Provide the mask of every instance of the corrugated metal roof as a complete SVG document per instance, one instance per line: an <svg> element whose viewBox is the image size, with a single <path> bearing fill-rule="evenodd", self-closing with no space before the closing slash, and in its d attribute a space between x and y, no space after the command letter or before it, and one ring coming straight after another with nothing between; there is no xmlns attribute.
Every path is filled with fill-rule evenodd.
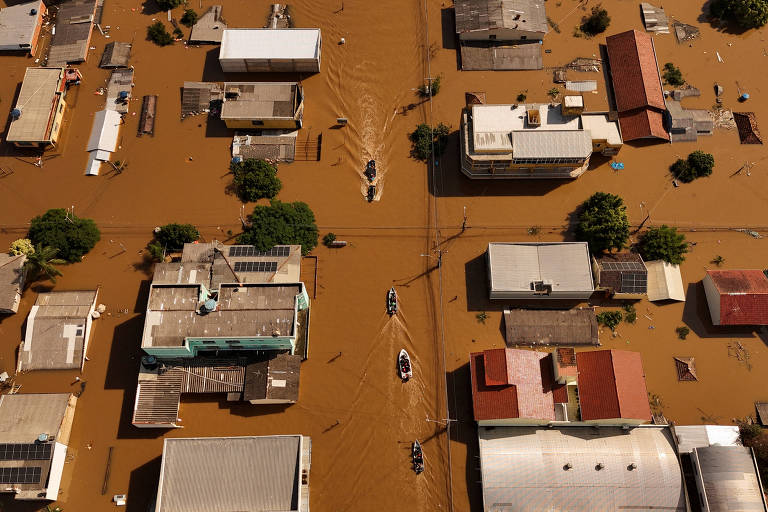
<svg viewBox="0 0 768 512"><path fill-rule="evenodd" d="M6 253L0 253L0 311L16 313L24 281L24 273L23 268L27 257L23 255L13 256Z"/></svg>
<svg viewBox="0 0 768 512"><path fill-rule="evenodd" d="M454 5L456 20L456 32L460 34L471 32L505 29L535 32L540 32L543 36L548 30L544 0L457 0Z"/></svg>
<svg viewBox="0 0 768 512"><path fill-rule="evenodd" d="M88 45L96 13L97 0L68 0L59 5L56 21L56 31L52 38L48 58L48 66L64 66L68 63L86 61L89 47Z"/></svg>
<svg viewBox="0 0 768 512"><path fill-rule="evenodd" d="M588 158L592 152L592 143L590 133L583 130L566 131L562 130L542 131L538 130L512 131L513 159L550 158Z"/></svg>
<svg viewBox="0 0 768 512"><path fill-rule="evenodd" d="M692 456L704 487L704 496L710 512L755 511L768 511L753 454L750 448L735 446L708 446L710 447L694 448Z"/></svg>
<svg viewBox="0 0 768 512"><path fill-rule="evenodd" d="M685 512L686 508L681 472L670 432L667 428L645 427L624 431L619 428L605 427L598 429L583 427L548 428L526 427L497 427L492 429L479 427L479 442L484 508L488 512L506 511L525 512L556 511L580 512L585 511L660 510ZM604 466L598 469L598 462Z"/></svg>
<svg viewBox="0 0 768 512"><path fill-rule="evenodd" d="M256 511L275 511L286 512L298 510L301 484L303 439L301 435L289 436L236 437L222 438L177 438L165 440L155 512L188 512L192 510L204 510L209 512Z"/></svg>
<svg viewBox="0 0 768 512"><path fill-rule="evenodd" d="M649 301L672 300L681 301L685 301L686 297L679 266L668 263L662 260L655 260L645 263L648 272L647 293Z"/></svg>
<svg viewBox="0 0 768 512"><path fill-rule="evenodd" d="M677 439L678 449L679 453L689 453L695 448L706 447L715 445L724 446L741 446L739 427L734 425L692 425L690 426L674 426L674 432Z"/></svg>
<svg viewBox="0 0 768 512"><path fill-rule="evenodd" d="M121 121L120 113L114 110L102 110L96 112L94 116L92 128L86 148L86 151L101 150L101 151L114 152L117 148L118 139Z"/></svg>
<svg viewBox="0 0 768 512"><path fill-rule="evenodd" d="M285 29L232 29L228 28L223 31L219 56L219 60L239 59L320 59L320 29L303 28Z"/></svg>
<svg viewBox="0 0 768 512"><path fill-rule="evenodd" d="M506 331L506 342L510 345L537 345L541 344L550 345L598 345L598 331L594 308L578 308L567 310L534 310L520 309L504 310L504 316Z"/></svg>
<svg viewBox="0 0 768 512"><path fill-rule="evenodd" d="M768 278L762 270L708 270L707 275L712 281L720 295L720 325L768 325Z"/></svg>

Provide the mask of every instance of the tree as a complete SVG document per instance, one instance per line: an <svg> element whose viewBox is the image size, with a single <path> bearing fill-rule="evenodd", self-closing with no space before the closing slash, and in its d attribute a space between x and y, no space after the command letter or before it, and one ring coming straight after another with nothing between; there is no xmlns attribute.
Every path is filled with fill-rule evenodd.
<svg viewBox="0 0 768 512"><path fill-rule="evenodd" d="M689 154L686 160L678 159L670 168L671 173L678 179L686 183L688 183L700 177L711 175L715 163L713 155L698 150Z"/></svg>
<svg viewBox="0 0 768 512"><path fill-rule="evenodd" d="M164 25L161 21L157 21L149 26L147 30L147 38L156 44L160 46L164 46L169 45L173 43L173 38L170 33L169 34Z"/></svg>
<svg viewBox="0 0 768 512"><path fill-rule="evenodd" d="M28 237L36 246L50 247L58 249L58 256L69 262L76 262L81 260L83 256L91 250L100 239L100 233L94 221L90 219L79 218L63 209L51 209L41 216L36 217L32 219Z"/></svg>
<svg viewBox="0 0 768 512"><path fill-rule="evenodd" d="M170 10L182 4L183 0L157 0L157 4L160 9L164 11Z"/></svg>
<svg viewBox="0 0 768 512"><path fill-rule="evenodd" d="M434 157L437 158L445 151L447 145L450 128L442 123L440 123L433 129L427 124L423 123L417 126L416 130L408 136L412 144L411 156L422 161L428 161L434 148Z"/></svg>
<svg viewBox="0 0 768 512"><path fill-rule="evenodd" d="M684 85L685 81L679 68L678 68L672 63L667 62L664 66L663 77L666 82L670 85L675 86L679 86Z"/></svg>
<svg viewBox="0 0 768 512"><path fill-rule="evenodd" d="M182 31L179 27L175 27L173 33L173 37L176 39L183 39L184 35Z"/></svg>
<svg viewBox="0 0 768 512"><path fill-rule="evenodd" d="M577 240L588 242L590 249L593 253L599 253L606 250L619 249L624 247L629 237L629 224L626 212L626 208L621 197L609 193L597 192L581 205L576 232Z"/></svg>
<svg viewBox="0 0 768 512"><path fill-rule="evenodd" d="M688 251L688 245L683 234L679 234L676 228L663 225L659 227L649 227L647 231L641 235L639 243L639 251L645 261L662 260L672 264L681 264L685 259L685 255Z"/></svg>
<svg viewBox="0 0 768 512"><path fill-rule="evenodd" d="M613 331L618 325L622 319L622 315L621 311L606 311L600 313L596 315L597 322L602 325L604 325Z"/></svg>
<svg viewBox="0 0 768 512"><path fill-rule="evenodd" d="M156 230L155 235L155 239L159 245L169 251L178 251L182 250L185 243L190 243L195 241L200 237L199 232L195 226L190 224L184 224L172 223L163 226Z"/></svg>
<svg viewBox="0 0 768 512"><path fill-rule="evenodd" d="M302 248L302 254L306 255L318 245L318 229L315 223L315 218L314 214L307 204L302 202L284 203L278 200L273 200L269 206L256 206L253 212L249 217L249 224L237 238L237 243L256 246L259 251L266 251L276 245L292 244L300 244Z"/></svg>
<svg viewBox="0 0 768 512"><path fill-rule="evenodd" d="M36 249L31 253L27 255L27 259L24 264L24 269L28 282L36 281L40 276L44 276L51 281L55 283L57 277L63 275L54 265L67 264L65 260L56 258L58 249L51 247L45 247L38 245Z"/></svg>
<svg viewBox="0 0 768 512"><path fill-rule="evenodd" d="M337 237L336 237L335 233L329 232L323 238L323 244L328 247L329 246L335 242Z"/></svg>
<svg viewBox="0 0 768 512"><path fill-rule="evenodd" d="M768 21L768 0L714 0L710 5L710 14L717 18L724 20L731 20L740 26L747 29L763 27Z"/></svg>
<svg viewBox="0 0 768 512"><path fill-rule="evenodd" d="M679 339L684 340L685 340L687 336L690 332L689 328L685 326L680 326L675 329L676 333L677 334Z"/></svg>
<svg viewBox="0 0 768 512"><path fill-rule="evenodd" d="M246 202L254 202L264 198L273 199L282 188L281 180L276 176L277 172L276 167L264 160L254 159L249 158L237 163L232 163L230 169L234 176L233 185L237 194L241 201Z"/></svg>
<svg viewBox="0 0 768 512"><path fill-rule="evenodd" d="M611 20L608 14L607 10L603 9L601 5L597 5L592 8L590 16L586 17L582 20L581 29L586 35L593 36L599 34L605 31L609 25Z"/></svg>
<svg viewBox="0 0 768 512"><path fill-rule="evenodd" d="M188 27L192 27L198 20L198 14L192 9L185 9L184 14L180 21L181 23Z"/></svg>
<svg viewBox="0 0 768 512"><path fill-rule="evenodd" d="M24 255L29 255L35 251L34 246L30 240L26 238L18 239L11 243L9 250L9 254L13 256Z"/></svg>

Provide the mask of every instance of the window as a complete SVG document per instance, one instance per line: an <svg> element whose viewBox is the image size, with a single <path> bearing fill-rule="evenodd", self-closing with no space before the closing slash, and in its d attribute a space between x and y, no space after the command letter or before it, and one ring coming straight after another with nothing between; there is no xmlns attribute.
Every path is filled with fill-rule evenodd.
<svg viewBox="0 0 768 512"><path fill-rule="evenodd" d="M526 35L522 35L521 38L521 40L526 40L527 38L527 36Z"/></svg>
<svg viewBox="0 0 768 512"><path fill-rule="evenodd" d="M489 34L489 39L492 40L496 40L497 36L494 34L490 35Z"/></svg>
<svg viewBox="0 0 768 512"><path fill-rule="evenodd" d="M214 344L217 343L213 340L202 340L203 344Z"/></svg>
<svg viewBox="0 0 768 512"><path fill-rule="evenodd" d="M229 344L238 344L241 342L238 340L226 340L226 343Z"/></svg>
<svg viewBox="0 0 768 512"><path fill-rule="evenodd" d="M253 126L262 126L264 125L264 121L262 120L253 120L252 123Z"/></svg>

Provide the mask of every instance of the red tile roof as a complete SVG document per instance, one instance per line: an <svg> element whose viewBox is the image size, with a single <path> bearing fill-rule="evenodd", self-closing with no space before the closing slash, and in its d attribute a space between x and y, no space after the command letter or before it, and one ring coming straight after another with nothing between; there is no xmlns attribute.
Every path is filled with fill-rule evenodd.
<svg viewBox="0 0 768 512"><path fill-rule="evenodd" d="M489 387L486 383L483 352L470 354L470 366L474 417L475 421L519 417L517 402L517 390L515 386Z"/></svg>
<svg viewBox="0 0 768 512"><path fill-rule="evenodd" d="M487 350L483 352L483 362L485 377L485 386L495 386L508 385L506 356L505 349L494 349L492 350Z"/></svg>
<svg viewBox="0 0 768 512"><path fill-rule="evenodd" d="M577 364L579 371L578 386L581 416L583 421L621 418L626 419L651 420L651 414L640 353L617 350L600 350L596 351L577 353Z"/></svg>
<svg viewBox="0 0 768 512"><path fill-rule="evenodd" d="M627 141L653 137L665 140L669 140L669 135L664 128L663 114L654 110L647 108L642 108L637 110L621 113L619 115L619 122L621 130L622 140Z"/></svg>
<svg viewBox="0 0 768 512"><path fill-rule="evenodd" d="M710 270L706 273L712 281L720 296L720 325L768 325L768 278L762 270Z"/></svg>
<svg viewBox="0 0 768 512"><path fill-rule="evenodd" d="M652 38L648 34L634 30L607 37L606 42L614 93L618 111L623 112L639 108L652 107L662 110L666 110Z"/></svg>

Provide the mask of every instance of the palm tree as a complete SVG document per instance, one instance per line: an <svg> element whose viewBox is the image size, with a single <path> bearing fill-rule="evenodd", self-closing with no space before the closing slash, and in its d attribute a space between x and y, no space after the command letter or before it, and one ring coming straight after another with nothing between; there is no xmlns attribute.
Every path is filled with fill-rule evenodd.
<svg viewBox="0 0 768 512"><path fill-rule="evenodd" d="M57 248L38 245L33 253L29 254L25 263L24 268L30 282L36 280L43 275L48 279L55 283L57 276L63 275L54 265L66 264L66 261L55 257L58 252Z"/></svg>

